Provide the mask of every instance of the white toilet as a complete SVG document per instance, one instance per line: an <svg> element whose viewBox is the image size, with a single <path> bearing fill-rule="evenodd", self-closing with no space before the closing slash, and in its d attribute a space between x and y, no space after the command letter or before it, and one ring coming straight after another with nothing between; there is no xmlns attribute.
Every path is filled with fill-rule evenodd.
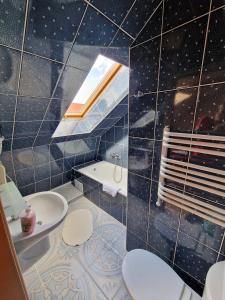
<svg viewBox="0 0 225 300"><path fill-rule="evenodd" d="M225 261L217 263L210 268L207 275L204 292L202 298L187 285L184 282L175 272L172 268L156 255L148 251L140 249L136 249L127 253L123 261L122 270L123 278L127 289L132 299L137 300L216 300L225 300Z"/></svg>

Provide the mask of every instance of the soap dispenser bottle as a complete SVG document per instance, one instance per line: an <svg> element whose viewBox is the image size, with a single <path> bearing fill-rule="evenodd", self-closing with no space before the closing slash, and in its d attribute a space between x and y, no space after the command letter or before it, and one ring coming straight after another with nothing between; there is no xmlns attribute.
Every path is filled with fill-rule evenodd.
<svg viewBox="0 0 225 300"><path fill-rule="evenodd" d="M36 216L34 212L32 211L31 206L28 206L23 213L22 213L20 217L21 221L22 232L26 235L32 234L32 233L34 230L36 222Z"/></svg>

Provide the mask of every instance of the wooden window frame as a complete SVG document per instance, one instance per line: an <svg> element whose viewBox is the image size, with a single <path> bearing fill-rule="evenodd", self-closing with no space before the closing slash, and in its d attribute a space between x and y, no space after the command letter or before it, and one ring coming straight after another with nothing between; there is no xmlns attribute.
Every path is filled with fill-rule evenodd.
<svg viewBox="0 0 225 300"><path fill-rule="evenodd" d="M88 100L84 106L84 108L81 112L77 113L65 113L64 118L69 119L82 119L90 109L95 102L96 102L99 97L104 91L109 84L116 75L120 69L121 69L122 65L118 63L115 63L115 64L108 72L102 81L93 92L88 99Z"/></svg>

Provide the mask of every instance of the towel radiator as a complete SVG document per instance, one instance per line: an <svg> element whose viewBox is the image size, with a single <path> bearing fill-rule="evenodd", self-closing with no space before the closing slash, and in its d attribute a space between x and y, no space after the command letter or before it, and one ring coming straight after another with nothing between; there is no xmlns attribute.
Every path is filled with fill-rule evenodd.
<svg viewBox="0 0 225 300"><path fill-rule="evenodd" d="M196 163L192 163L168 157L168 153L169 149L188 154L193 157L194 155L201 159L201 155L207 155L208 158L217 157L225 157L225 137L221 136L194 134L171 132L168 127L165 127L163 137L160 171L157 206L160 206L163 201L167 202L189 212L218 225L225 227L225 171L220 169L209 167ZM224 198L224 209L211 202L197 199L191 196L169 186L165 186L165 180L166 180L187 186Z"/></svg>

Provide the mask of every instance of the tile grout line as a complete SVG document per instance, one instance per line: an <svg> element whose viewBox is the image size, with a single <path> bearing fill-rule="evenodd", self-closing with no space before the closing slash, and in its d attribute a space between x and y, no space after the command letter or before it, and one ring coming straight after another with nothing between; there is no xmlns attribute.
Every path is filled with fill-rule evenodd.
<svg viewBox="0 0 225 300"><path fill-rule="evenodd" d="M221 254L223 255L223 253L221 253L222 247L223 247L223 243L225 243L225 230L224 232L221 243L219 248L218 255L216 261L217 262Z"/></svg>
<svg viewBox="0 0 225 300"><path fill-rule="evenodd" d="M155 139L156 135L156 120L157 122L156 115L155 114L154 127L154 136L152 152L152 161L151 159L152 164L150 180L151 180L150 186L149 197L148 211L147 218L148 216L147 225L147 235L146 240L147 244L149 243L149 239L150 221L151 201L152 185L153 171L154 167L153 166L154 162L156 141ZM161 30L160 39L159 52L158 65L157 84L157 90L156 97L155 110L157 113L158 99L159 95L158 90L159 90L160 74L161 64L162 44L162 33L164 22L164 0L163 0L157 8L158 10L162 4L162 11ZM154 14L156 11L155 9L155 11Z"/></svg>
<svg viewBox="0 0 225 300"><path fill-rule="evenodd" d="M88 3L87 4L98 12L112 23L119 29L122 31L131 38L134 39L134 37L132 36L121 27L119 27L123 24L119 25L112 20L107 16L100 10L96 7L90 2L88 0L84 0L84 2Z"/></svg>
<svg viewBox="0 0 225 300"><path fill-rule="evenodd" d="M22 68L23 56L23 52L25 40L26 29L28 14L29 0L26 0L24 8L25 8L24 15L23 35L22 40L22 46L20 54L20 59L19 70L17 80L17 89L15 97L15 104L13 120L12 136L10 149L11 153L12 160L12 164L14 176L17 184L16 172L14 163L13 154L13 144L15 131L15 127L16 117L17 107L19 92L21 76Z"/></svg>
<svg viewBox="0 0 225 300"><path fill-rule="evenodd" d="M206 16L210 13L210 14L218 10L225 8L225 5L219 7L218 8L212 9L206 13L203 14L195 18L181 24L166 31L162 33L163 35L180 28L181 27L186 25L194 21ZM149 39L145 40L145 41L133 46L131 46L132 49L138 46L143 45L143 44L148 42L154 39L155 39L160 36L160 35L161 34L157 35Z"/></svg>
<svg viewBox="0 0 225 300"><path fill-rule="evenodd" d="M205 33L205 39L203 49L201 66L199 78L198 90L197 93L196 102L193 120L192 129L192 135L193 133L194 128L196 113L197 107L199 98L200 86L202 74L202 71L204 63L205 54L207 43L208 33L210 18L211 12L212 0L210 0L210 5L209 7L208 18ZM180 229L182 212L183 210L181 209L180 213L179 222L177 230L177 237L175 246L174 255L173 264L175 264L176 250L178 245L178 241ZM184 194L186 190L186 186L184 182L183 193ZM189 165L190 157L190 150L188 156L188 162L187 162ZM188 170L188 165L187 167L186 176L189 174L187 174ZM185 177L185 182L186 182L186 178Z"/></svg>
<svg viewBox="0 0 225 300"><path fill-rule="evenodd" d="M157 6L154 10L150 16L147 20L146 22L142 28L136 36L134 40L134 43L138 38L139 36L150 20L156 12L158 9L163 3L164 6L164 0L162 0ZM161 32L158 36L158 37L162 35L162 30L161 28ZM134 48L135 46L132 47L132 44L131 47L132 48ZM146 42L149 40L144 41ZM163 24L163 19L162 22ZM140 44L142 44L141 42Z"/></svg>

